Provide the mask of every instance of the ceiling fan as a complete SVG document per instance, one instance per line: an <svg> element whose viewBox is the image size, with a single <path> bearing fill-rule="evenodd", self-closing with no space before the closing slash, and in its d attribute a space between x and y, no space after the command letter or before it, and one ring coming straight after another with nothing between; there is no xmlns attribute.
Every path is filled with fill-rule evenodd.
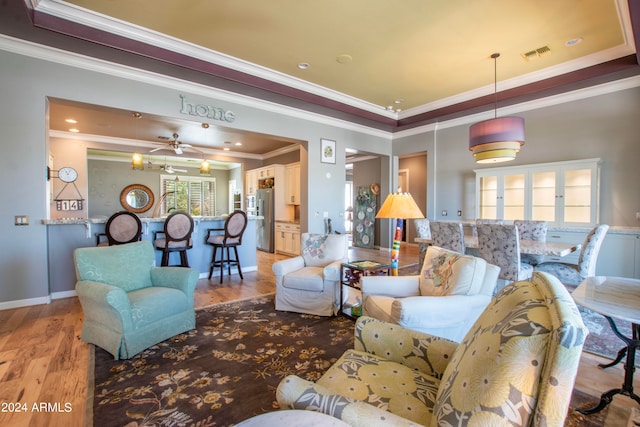
<svg viewBox="0 0 640 427"><path fill-rule="evenodd" d="M174 168L169 164L166 163L160 167L163 170L167 173L172 174L177 173L175 172L186 173L188 172L187 170Z"/></svg>
<svg viewBox="0 0 640 427"><path fill-rule="evenodd" d="M169 147L174 150L175 153L179 155L184 153L183 152L182 148L192 148L191 144L182 143L182 142L178 140L179 135L177 133L173 133L173 140L169 142L168 143ZM166 147L160 147L150 150L150 152L153 152L164 149Z"/></svg>

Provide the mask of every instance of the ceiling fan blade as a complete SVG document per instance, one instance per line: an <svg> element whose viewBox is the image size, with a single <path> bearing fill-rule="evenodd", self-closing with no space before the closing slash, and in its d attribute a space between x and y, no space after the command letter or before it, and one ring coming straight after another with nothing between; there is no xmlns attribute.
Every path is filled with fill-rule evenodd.
<svg viewBox="0 0 640 427"><path fill-rule="evenodd" d="M171 169L175 172L186 173L189 171L182 169Z"/></svg>
<svg viewBox="0 0 640 427"><path fill-rule="evenodd" d="M184 153L183 152L182 149L178 146L174 147L174 149L175 153L179 155Z"/></svg>
<svg viewBox="0 0 640 427"><path fill-rule="evenodd" d="M179 143L180 146L186 148L191 148L192 146L191 144L185 143Z"/></svg>
<svg viewBox="0 0 640 427"><path fill-rule="evenodd" d="M154 152L164 149L164 147L159 147L154 149L153 149L148 152Z"/></svg>

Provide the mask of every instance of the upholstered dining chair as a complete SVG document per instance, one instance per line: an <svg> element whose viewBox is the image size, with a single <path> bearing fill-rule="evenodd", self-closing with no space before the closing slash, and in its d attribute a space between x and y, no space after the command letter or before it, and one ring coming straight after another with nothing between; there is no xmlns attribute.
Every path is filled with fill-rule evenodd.
<svg viewBox="0 0 640 427"><path fill-rule="evenodd" d="M210 228L207 233L206 244L213 246L212 256L210 265L209 280L211 279L215 266L220 268L220 282L222 284L224 268L226 265L228 271L228 275L231 276L231 267L235 266L241 279L243 279L240 260L237 249L242 243L242 237L247 226L247 217L246 213L240 210L236 210L229 215L225 221L224 228ZM231 247L234 252L234 259L231 258L230 253ZM220 248L220 259L217 259L217 252ZM221 230L224 233L220 234Z"/></svg>
<svg viewBox="0 0 640 427"><path fill-rule="evenodd" d="M517 226L520 239L524 240L539 241L546 241L548 226L548 221L524 220L517 220L513 222ZM544 261L544 255L522 254L521 257L521 262L530 264L534 266Z"/></svg>
<svg viewBox="0 0 640 427"><path fill-rule="evenodd" d="M547 426L562 427L566 418L579 365L584 341L588 332L573 300L563 285L553 276L536 272L529 281L516 282L496 295L459 344L449 340L364 316L359 318L354 329L354 347L348 350L315 382L292 375L285 377L278 386L276 396L280 408L319 411L340 419L355 427L384 426Z"/></svg>
<svg viewBox="0 0 640 427"><path fill-rule="evenodd" d="M462 254L465 254L464 233L462 222L448 222L430 221L430 227L432 239L432 245L455 251Z"/></svg>
<svg viewBox="0 0 640 427"><path fill-rule="evenodd" d="M477 224L478 240L478 252L481 257L491 264L497 265L500 269L499 279L511 282L522 280L527 280L532 276L533 268L530 264L522 263L521 260L518 227L514 224L509 225L503 224Z"/></svg>
<svg viewBox="0 0 640 427"><path fill-rule="evenodd" d="M591 229L587 235L582 245L577 264L557 262L544 262L536 266L534 270L545 272L553 275L559 279L565 285L577 286L585 279L596 275L596 267L598 255L602 244L609 228L607 224L601 224Z"/></svg>
<svg viewBox="0 0 640 427"><path fill-rule="evenodd" d="M429 219L423 218L425 219L414 219L414 224L418 238L432 239L430 227L430 223ZM430 244L424 243L419 243L419 265L422 266L423 264L427 249Z"/></svg>
<svg viewBox="0 0 640 427"><path fill-rule="evenodd" d="M105 227L105 233L101 233L97 235L97 246L107 246L116 245L134 242L140 240L142 235L142 223L136 214L128 211L121 211L113 214L107 221ZM103 235L107 239L106 241L102 239Z"/></svg>
<svg viewBox="0 0 640 427"><path fill-rule="evenodd" d="M331 316L337 314L338 303L340 296L340 264L348 260L348 244L346 234L321 234L301 233L301 255L275 262L272 266L276 281L275 310L287 311L325 316Z"/></svg>
<svg viewBox="0 0 640 427"><path fill-rule="evenodd" d="M154 244L155 248L162 251L162 255L161 266L169 266L169 257L171 252L179 252L180 256L180 267L189 267L187 251L193 247L193 242L191 237L194 227L194 223L193 219L187 212L177 211L169 215L166 219L164 223L163 231L155 233ZM161 233L164 237L158 237Z"/></svg>

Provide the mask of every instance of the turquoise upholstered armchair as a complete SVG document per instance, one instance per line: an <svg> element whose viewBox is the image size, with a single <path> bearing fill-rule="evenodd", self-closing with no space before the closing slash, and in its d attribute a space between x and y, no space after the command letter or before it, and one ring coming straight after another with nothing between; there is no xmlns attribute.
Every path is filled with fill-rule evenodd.
<svg viewBox="0 0 640 427"><path fill-rule="evenodd" d="M76 289L84 314L82 340L97 345L114 355L115 359L126 359L157 343L195 327L194 292L199 273L191 268L173 267L155 267L154 249L149 241L114 246L79 248L74 251L77 280Z"/></svg>
<svg viewBox="0 0 640 427"><path fill-rule="evenodd" d="M355 328L354 349L349 350L314 383L293 375L288 376L279 383L276 395L281 408L314 410L332 415L354 426L495 426L562 427L567 413L584 340L588 332L571 297L563 285L553 276L536 272L529 281L515 282L500 291L459 344L449 340L367 317L358 318Z"/></svg>

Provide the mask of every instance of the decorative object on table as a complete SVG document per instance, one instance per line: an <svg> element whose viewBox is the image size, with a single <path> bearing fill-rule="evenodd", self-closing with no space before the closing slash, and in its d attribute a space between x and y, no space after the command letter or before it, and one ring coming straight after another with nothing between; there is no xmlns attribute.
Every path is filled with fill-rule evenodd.
<svg viewBox="0 0 640 427"><path fill-rule="evenodd" d="M155 258L152 244L148 240L124 245L78 248L73 252L77 276L76 291L82 307L84 316L81 340L97 345L112 354L115 359L129 359L150 346L195 327L194 292L199 273L194 269L154 267Z"/></svg>
<svg viewBox="0 0 640 427"><path fill-rule="evenodd" d="M472 151L477 163L495 163L509 161L515 159L516 155L525 142L524 119L520 117L512 116L497 117L497 59L501 53L495 53L490 56L494 61L494 118L473 124L469 129L469 150Z"/></svg>
<svg viewBox="0 0 640 427"><path fill-rule="evenodd" d="M337 314L340 277L340 264L346 261L348 256L348 244L346 234L321 234L301 233L301 255L275 262L271 267L275 275L276 289L275 306L277 310L289 311L324 316L331 316Z"/></svg>
<svg viewBox="0 0 640 427"><path fill-rule="evenodd" d="M375 241L375 215L377 207L377 196L373 193L369 187L359 186L356 192L354 204L355 208L355 212L353 234L353 246L365 248L370 248L374 247Z"/></svg>
<svg viewBox="0 0 640 427"><path fill-rule="evenodd" d="M561 283L552 276L536 272L531 280L518 282L498 293L471 328L460 344L440 337L412 330L364 316L356 321L354 349L348 351L315 382L291 374L280 382L276 395L281 408L315 410L332 415L354 426L379 425L382 418L386 425L459 425L462 419L465 425L496 425L501 424L562 426L568 411L580 360L583 342L587 332L571 297Z"/></svg>
<svg viewBox="0 0 640 427"><path fill-rule="evenodd" d="M321 162L325 163L336 164L336 142L332 140L325 139L321 139Z"/></svg>
<svg viewBox="0 0 640 427"><path fill-rule="evenodd" d="M224 268L227 267L228 275L231 276L231 267L235 266L241 279L243 279L240 261L237 248L242 244L242 238L247 225L247 216L244 211L238 210L231 213L225 220L224 228L210 228L207 232L206 244L213 246L213 248L208 279L210 280L212 276L214 268L219 266L220 270L220 277L219 282L222 284ZM234 252L235 257L233 260L230 255L230 247ZM220 249L220 259L217 259L217 250ZM221 230L224 233L220 234Z"/></svg>
<svg viewBox="0 0 640 427"><path fill-rule="evenodd" d="M196 328L157 344L130 360L113 361L108 353L97 348L95 352L95 384L93 404L93 419L85 425L122 426L134 423L141 425L231 426L251 417L278 409L274 391L281 379L293 372L305 378L316 379L348 348L353 346L353 321L342 316L326 317L280 311L275 311L273 295L214 305L196 311Z"/></svg>
<svg viewBox="0 0 640 427"><path fill-rule="evenodd" d="M126 211L120 211L110 216L105 225L105 233L97 234L97 246L110 246L135 242L141 240L142 232L142 223L136 214ZM101 240L102 237L106 237L106 241Z"/></svg>
<svg viewBox="0 0 640 427"><path fill-rule="evenodd" d="M408 193L390 193L387 197L377 214L375 218L381 218L396 219L396 224L391 256L392 272L394 276L398 276L398 269L400 245L402 237L403 224L405 219L413 219L424 218L423 214L415 202L412 196Z"/></svg>
<svg viewBox="0 0 640 427"><path fill-rule="evenodd" d="M377 319L396 324L411 329L443 337L458 342L462 340L470 328L490 302L496 286L499 268L480 258L462 254L434 246L429 246L421 269L413 275L385 278L369 276L360 279L363 299L363 314Z"/></svg>
<svg viewBox="0 0 640 427"><path fill-rule="evenodd" d="M595 276L597 260L600 249L609 228L607 224L600 224L589 231L582 245L578 260L578 264L574 264L557 262L545 262L538 264L535 268L536 271L542 271L553 275L559 279L563 284L577 286L584 280L589 277Z"/></svg>

